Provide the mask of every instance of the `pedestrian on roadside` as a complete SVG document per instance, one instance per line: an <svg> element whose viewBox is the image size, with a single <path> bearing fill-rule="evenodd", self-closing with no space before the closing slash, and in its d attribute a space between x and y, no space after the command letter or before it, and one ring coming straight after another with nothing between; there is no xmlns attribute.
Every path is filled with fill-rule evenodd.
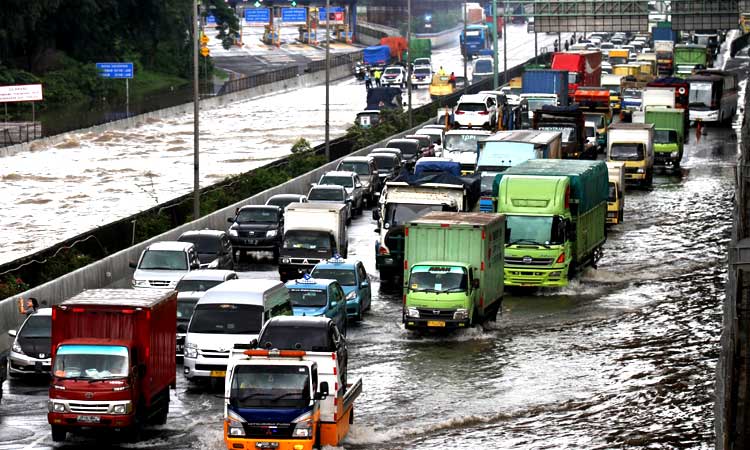
<svg viewBox="0 0 750 450"><path fill-rule="evenodd" d="M451 72L449 79L449 83L453 88L454 90L456 87L456 77L454 72Z"/></svg>
<svg viewBox="0 0 750 450"><path fill-rule="evenodd" d="M569 50L569 44L567 40L565 40L564 44L564 48L566 52Z"/></svg>
<svg viewBox="0 0 750 450"><path fill-rule="evenodd" d="M366 88L368 91L372 88L372 84L369 72L366 71L364 75L364 79Z"/></svg>
<svg viewBox="0 0 750 450"><path fill-rule="evenodd" d="M39 307L39 303L37 299L33 297L28 297L30 298L24 300L19 298L19 304L20 308L19 308L22 314L28 315L36 313Z"/></svg>
<svg viewBox="0 0 750 450"><path fill-rule="evenodd" d="M382 86L381 85L381 71L378 69L376 69L374 73L375 86L378 87Z"/></svg>

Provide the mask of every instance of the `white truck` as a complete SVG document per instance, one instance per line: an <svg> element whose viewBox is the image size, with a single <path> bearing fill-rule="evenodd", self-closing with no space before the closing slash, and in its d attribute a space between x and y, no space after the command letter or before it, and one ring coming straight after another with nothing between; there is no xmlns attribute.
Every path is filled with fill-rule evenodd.
<svg viewBox="0 0 750 450"><path fill-rule="evenodd" d="M632 120L633 123L645 123L645 112L648 107L660 107L675 108L675 89L667 87L644 87L641 91L641 106L640 110L633 113Z"/></svg>
<svg viewBox="0 0 750 450"><path fill-rule="evenodd" d="M311 203L294 203L287 206L284 218L284 235L279 257L279 273L282 281L298 278L304 273L309 271L319 262L332 257L338 254L345 258L348 253L348 239L346 227L346 205L329 203Z"/></svg>
<svg viewBox="0 0 750 450"><path fill-rule="evenodd" d="M462 174L472 174L476 165L478 150L478 141L492 134L490 131L483 130L459 129L446 132L443 144L443 150L442 157L458 162L461 166L461 170Z"/></svg>
<svg viewBox="0 0 750 450"><path fill-rule="evenodd" d="M653 181L654 159L654 125L641 123L617 123L610 125L608 131L608 141L607 162L625 162L625 183L637 183L643 187L650 187Z"/></svg>
<svg viewBox="0 0 750 450"><path fill-rule="evenodd" d="M428 183L417 185L411 185L405 182L388 182L381 196L378 208L373 210L373 219L378 221L378 227L375 231L379 233L379 238L376 242L376 267L380 273L381 281L391 281L400 277L403 273L404 239L404 224L431 211L451 211L458 212L467 210L469 206L467 190L463 185L454 184Z"/></svg>

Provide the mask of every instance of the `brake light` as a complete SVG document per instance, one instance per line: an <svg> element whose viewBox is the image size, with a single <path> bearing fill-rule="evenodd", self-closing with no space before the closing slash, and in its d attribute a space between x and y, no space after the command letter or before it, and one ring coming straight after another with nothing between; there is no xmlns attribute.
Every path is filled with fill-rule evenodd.
<svg viewBox="0 0 750 450"><path fill-rule="evenodd" d="M388 255L389 253L388 249L385 247L381 245L379 249L379 254L384 255Z"/></svg>
<svg viewBox="0 0 750 450"><path fill-rule="evenodd" d="M334 366L333 371L333 375L337 375L337 368L338 367Z"/></svg>
<svg viewBox="0 0 750 450"><path fill-rule="evenodd" d="M570 187L569 185L566 189L565 198L565 208L568 209L569 209L570 205Z"/></svg>
<svg viewBox="0 0 750 450"><path fill-rule="evenodd" d="M332 360L336 360L336 354L337 353L333 352L331 353L332 359Z"/></svg>
<svg viewBox="0 0 750 450"><path fill-rule="evenodd" d="M448 228L451 226L448 224L441 224L441 226L440 224L441 228Z"/></svg>
<svg viewBox="0 0 750 450"><path fill-rule="evenodd" d="M487 115L490 113L487 111L482 111L477 113L480 115Z"/></svg>
<svg viewBox="0 0 750 450"><path fill-rule="evenodd" d="M242 353L248 356L267 356L290 357L302 357L306 355L306 351L298 350L260 350L254 349L252 350L247 350Z"/></svg>
<svg viewBox="0 0 750 450"><path fill-rule="evenodd" d="M52 313L52 320L54 321L56 317L56 314L57 308L53 308Z"/></svg>
<svg viewBox="0 0 750 450"><path fill-rule="evenodd" d="M558 264L560 264L565 262L565 254L563 253L561 253L557 259L556 262Z"/></svg>
<svg viewBox="0 0 750 450"><path fill-rule="evenodd" d="M407 226L405 229L405 236L408 237L409 233L409 229Z"/></svg>
<svg viewBox="0 0 750 450"><path fill-rule="evenodd" d="M461 115L465 113L464 112L459 110L455 111L456 116L457 115Z"/></svg>
<svg viewBox="0 0 750 450"><path fill-rule="evenodd" d="M484 271L485 269L485 265L484 261L482 261L480 267L480 271Z"/></svg>
<svg viewBox="0 0 750 450"><path fill-rule="evenodd" d="M482 230L481 235L482 240L485 240L486 238L486 231L484 230Z"/></svg>
<svg viewBox="0 0 750 450"><path fill-rule="evenodd" d="M150 347L147 346L145 349L145 359L148 360L150 355Z"/></svg>
<svg viewBox="0 0 750 450"><path fill-rule="evenodd" d="M71 311L75 313L81 313L85 312L85 309L83 308L77 307L79 308L72 308Z"/></svg>
<svg viewBox="0 0 750 450"><path fill-rule="evenodd" d="M133 314L136 312L132 309L123 309L122 308L121 313L126 314Z"/></svg>
<svg viewBox="0 0 750 450"><path fill-rule="evenodd" d="M408 261L406 260L404 260L404 270L407 270L408 268Z"/></svg>
<svg viewBox="0 0 750 450"><path fill-rule="evenodd" d="M403 303L405 306L406 302L406 294L404 294L403 297Z"/></svg>

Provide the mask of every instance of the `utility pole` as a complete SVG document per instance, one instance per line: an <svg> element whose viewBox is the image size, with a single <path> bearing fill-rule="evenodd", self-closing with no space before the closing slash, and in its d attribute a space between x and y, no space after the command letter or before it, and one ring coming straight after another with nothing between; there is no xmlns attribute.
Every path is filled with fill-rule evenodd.
<svg viewBox="0 0 750 450"><path fill-rule="evenodd" d="M493 34L493 89L496 89L499 85L499 78L498 43L497 11L497 0L492 0ZM508 38L503 34L503 40Z"/></svg>
<svg viewBox="0 0 750 450"><path fill-rule="evenodd" d="M326 42L325 65L325 152L326 162L330 162L330 139L329 130L330 98L329 94L330 86L329 88L330 80L330 31L329 27L330 21L330 0L326 0L326 12L325 16L326 20Z"/></svg>
<svg viewBox="0 0 750 450"><path fill-rule="evenodd" d="M194 77L193 81L194 101L194 162L193 215L194 220L200 218L200 204L199 165L199 104L200 100L199 87L199 60L198 56L199 46L199 29L198 25L199 17L199 11L198 0L192 0L193 10L193 37L193 73Z"/></svg>
<svg viewBox="0 0 750 450"><path fill-rule="evenodd" d="M411 63L411 0L407 0L408 19L407 36L407 75L408 104L408 126L410 130L413 126L412 97L412 85L411 76L412 72Z"/></svg>
<svg viewBox="0 0 750 450"><path fill-rule="evenodd" d="M462 49L464 58L464 87L469 85L468 77L467 62L468 56L466 40L467 26L467 10L466 3L462 3L463 13L463 30Z"/></svg>
<svg viewBox="0 0 750 450"><path fill-rule="evenodd" d="M504 8L503 15L503 25L504 29L503 34L503 57L504 63L503 82L504 84L508 82L507 75L507 24L508 16L507 14L508 4L507 0L505 0L503 8Z"/></svg>

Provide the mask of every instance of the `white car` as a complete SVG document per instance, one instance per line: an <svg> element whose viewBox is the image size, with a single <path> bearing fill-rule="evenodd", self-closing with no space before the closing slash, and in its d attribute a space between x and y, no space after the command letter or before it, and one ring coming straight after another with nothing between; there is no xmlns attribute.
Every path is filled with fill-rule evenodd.
<svg viewBox="0 0 750 450"><path fill-rule="evenodd" d="M405 68L401 66L388 66L384 71L380 78L381 85L386 86L402 86L406 83L407 75Z"/></svg>
<svg viewBox="0 0 750 450"><path fill-rule="evenodd" d="M179 281L187 272L199 269L200 265L197 252L194 244L190 242L170 241L163 241L150 244L142 253L137 264L131 262L131 267L136 268L132 280L132 287L137 288L174 289Z"/></svg>
<svg viewBox="0 0 750 450"><path fill-rule="evenodd" d="M458 127L479 128L494 129L497 122L497 105L494 96L490 95L476 94L471 95L464 95L460 98L454 111L454 125Z"/></svg>
<svg viewBox="0 0 750 450"><path fill-rule="evenodd" d="M412 85L416 86L425 85L430 85L432 82L432 78L433 74L430 66L423 65L419 66L415 66L412 71L411 80Z"/></svg>

